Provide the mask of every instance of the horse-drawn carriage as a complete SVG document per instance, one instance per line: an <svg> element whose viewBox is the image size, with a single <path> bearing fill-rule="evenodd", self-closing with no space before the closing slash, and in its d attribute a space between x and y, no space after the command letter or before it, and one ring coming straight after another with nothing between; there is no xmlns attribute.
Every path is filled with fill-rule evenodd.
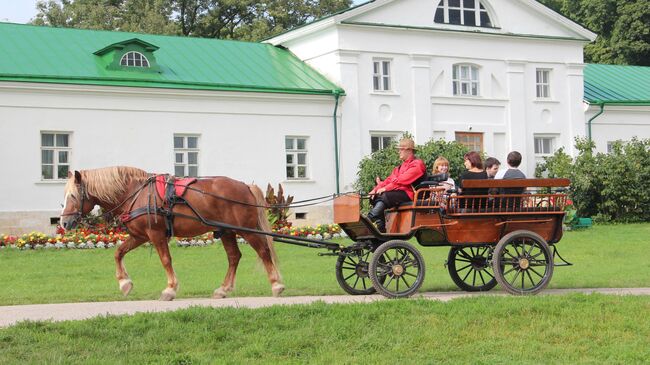
<svg viewBox="0 0 650 365"><path fill-rule="evenodd" d="M468 291L487 291L499 284L507 291L514 294L534 294L546 287L552 277L554 266L569 265L557 253L555 245L562 237L562 224L567 196L563 189L569 185L568 179L521 179L517 180L464 180L464 188L502 189L508 194L476 195L451 195L443 188L434 183L417 186L414 201L386 211L387 233L381 233L367 218L360 214L361 197L357 195L343 195L334 200L334 220L355 243L340 250L336 270L338 282L345 291L351 294L370 294L376 291L387 297L405 297L414 294L423 283L426 268L422 255L408 240L414 238L421 246L450 246L447 265L451 278L459 288ZM562 264L555 265L554 257L559 257Z"/></svg>
<svg viewBox="0 0 650 365"><path fill-rule="evenodd" d="M219 234L228 258L228 270L222 285L214 291L214 298L223 298L233 290L236 272L241 254L235 237L240 234L257 253L264 264L274 296L285 290L276 264L277 260L271 240L332 251L323 255L337 256L336 277L342 288L350 294L369 294L377 292L389 297L405 297L414 294L424 282L425 264L420 252L407 241L414 237L421 246L451 246L447 263L451 277L460 288L469 291L483 291L491 289L498 283L507 291L514 294L534 294L543 289L552 277L555 256L568 265L557 253L554 245L562 236L562 224L567 196L563 190L570 182L565 179L475 180L464 182L466 188L506 189L507 194L477 195L451 195L434 181L417 187L413 201L386 211L387 233L380 233L371 222L361 214L361 197L357 194L344 194L334 197L334 219L355 243L346 246L335 243L271 233L265 211L266 204L260 188L223 177L206 177L188 180L153 174L131 167L111 167L101 169L77 171L70 175L65 191L65 204L61 217L62 227L72 229L98 204L109 215L122 218L130 237L115 251L116 275L121 291L127 296L134 286L123 264L124 255L145 242L153 242L167 275L167 287L162 291L161 300L173 300L176 295L178 281L172 266L168 243L171 235L191 236L213 231Z"/></svg>

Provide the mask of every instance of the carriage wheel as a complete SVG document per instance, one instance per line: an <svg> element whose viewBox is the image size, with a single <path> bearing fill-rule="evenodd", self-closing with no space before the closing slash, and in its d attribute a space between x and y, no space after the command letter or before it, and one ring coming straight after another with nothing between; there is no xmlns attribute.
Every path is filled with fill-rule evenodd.
<svg viewBox="0 0 650 365"><path fill-rule="evenodd" d="M492 253L491 247L487 246L467 246L465 247L453 247L450 249L447 263L449 273L451 278L460 289L471 292L488 291L497 285L490 262L490 257Z"/></svg>
<svg viewBox="0 0 650 365"><path fill-rule="evenodd" d="M553 274L553 256L548 245L542 237L533 232L520 230L509 233L501 239L494 250L492 264L496 279L501 286L508 292L515 295L536 294L547 286Z"/></svg>
<svg viewBox="0 0 650 365"><path fill-rule="evenodd" d="M336 264L336 277L339 284L344 291L352 295L365 295L374 294L376 291L369 277L369 262L373 253L366 250L360 250L350 255L340 255Z"/></svg>
<svg viewBox="0 0 650 365"><path fill-rule="evenodd" d="M415 247L405 241L393 240L385 243L378 247L373 256L370 262L369 271L369 275L375 289L381 294L387 297L392 298L407 297L413 295L420 287L423 283L425 274L425 266L423 257Z"/></svg>

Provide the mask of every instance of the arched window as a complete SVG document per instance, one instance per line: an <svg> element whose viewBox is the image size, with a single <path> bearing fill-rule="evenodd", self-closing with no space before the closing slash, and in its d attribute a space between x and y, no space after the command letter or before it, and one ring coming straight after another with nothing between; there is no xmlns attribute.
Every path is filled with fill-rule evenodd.
<svg viewBox="0 0 650 365"><path fill-rule="evenodd" d="M491 20L486 9L483 5L480 0L440 0L439 4L436 10L434 21L435 23L461 25L470 26L489 27L493 27Z"/></svg>
<svg viewBox="0 0 650 365"><path fill-rule="evenodd" d="M453 95L468 96L479 96L480 91L479 86L479 69L477 66L468 64L455 64L453 67L452 79L453 77Z"/></svg>
<svg viewBox="0 0 650 365"><path fill-rule="evenodd" d="M150 67L149 62L145 56L138 52L132 51L123 55L120 61L120 66L135 67L146 67L146 68Z"/></svg>

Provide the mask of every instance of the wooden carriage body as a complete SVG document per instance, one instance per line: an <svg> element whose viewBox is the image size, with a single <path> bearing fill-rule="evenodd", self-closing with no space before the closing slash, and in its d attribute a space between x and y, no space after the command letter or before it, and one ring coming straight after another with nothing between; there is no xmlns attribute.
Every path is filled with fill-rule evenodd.
<svg viewBox="0 0 650 365"><path fill-rule="evenodd" d="M562 224L567 197L566 193L561 190L569 185L569 179L519 179L515 180L470 180L465 182L465 188L506 189L518 189L522 191L517 194L458 195L448 195L443 187L434 186L416 189L414 200L397 207L385 211L387 233L379 233L370 222L360 214L360 195L347 195L337 198L334 203L334 221L339 224L352 240L373 239L381 241L416 238L419 244L426 246L471 245L497 244L502 237L509 233L520 230L527 230L537 234L550 244L558 242L562 236Z"/></svg>

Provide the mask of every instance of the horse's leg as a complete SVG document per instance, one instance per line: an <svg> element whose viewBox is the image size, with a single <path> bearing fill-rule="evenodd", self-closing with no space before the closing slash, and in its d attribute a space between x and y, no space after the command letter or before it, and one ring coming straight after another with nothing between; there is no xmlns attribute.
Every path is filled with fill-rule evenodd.
<svg viewBox="0 0 650 365"><path fill-rule="evenodd" d="M284 291L285 287L282 283L280 275L272 256L270 245L270 237L258 234L241 232L242 237L250 244L257 253L263 263L268 275L268 278L271 284L273 296L277 297Z"/></svg>
<svg viewBox="0 0 650 365"><path fill-rule="evenodd" d="M128 235L130 236L117 248L115 253L116 269L116 277L118 281L119 287L123 294L127 296L130 292L132 290L133 284L123 264L123 259L126 254L130 251L136 248L147 240L144 238L136 238L132 235Z"/></svg>
<svg viewBox="0 0 650 365"><path fill-rule="evenodd" d="M221 236L221 240L228 259L228 269L222 285L213 292L213 298L218 299L224 298L234 289L236 272L241 256L241 252L236 241L236 234L230 231L225 233Z"/></svg>
<svg viewBox="0 0 650 365"><path fill-rule="evenodd" d="M156 249L166 273L167 279L167 287L162 292L159 300L164 301L170 301L175 299L178 288L178 281L172 265L172 259L169 250L168 244L169 240L164 231L156 230L150 230L148 233L150 240Z"/></svg>

